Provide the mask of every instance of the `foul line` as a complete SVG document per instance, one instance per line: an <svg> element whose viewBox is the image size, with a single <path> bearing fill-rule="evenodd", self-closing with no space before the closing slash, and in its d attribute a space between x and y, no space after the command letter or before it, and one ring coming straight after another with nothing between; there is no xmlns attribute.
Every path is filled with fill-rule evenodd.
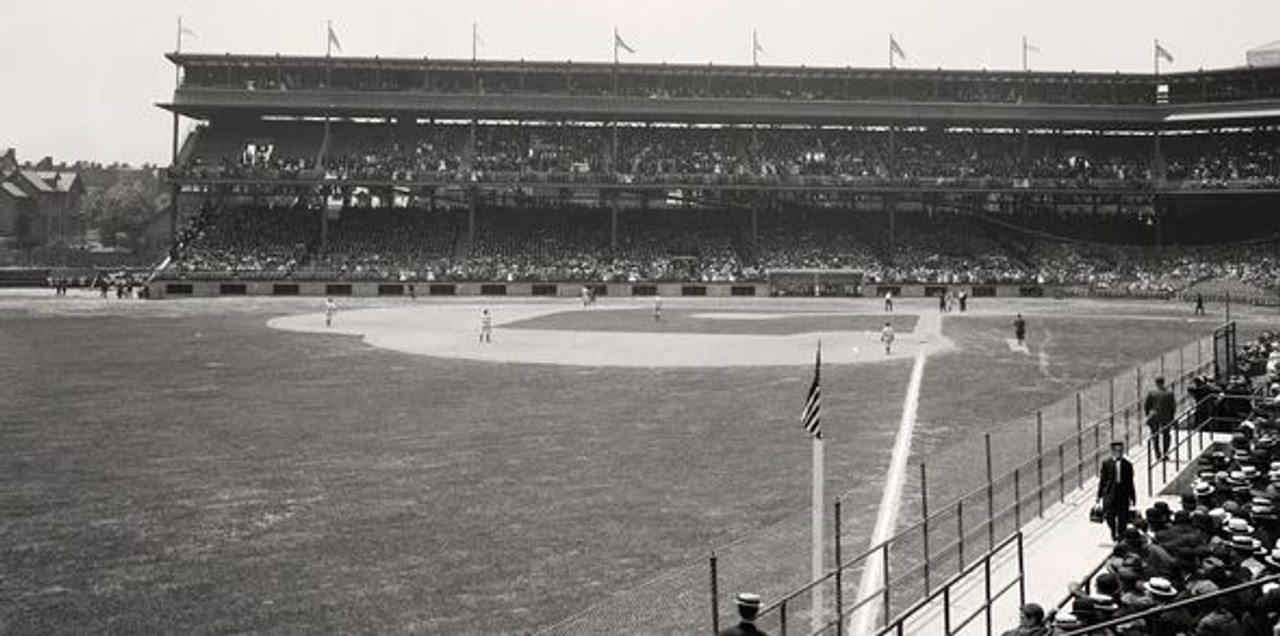
<svg viewBox="0 0 1280 636"><path fill-rule="evenodd" d="M926 357L922 349L916 356L904 402L902 417L896 437L886 481L878 511L870 545L875 546L890 539L895 528L905 484L910 447L917 416L920 389ZM882 552L877 552L868 557L863 567L857 598L859 602L882 586ZM873 633L881 603L872 602L865 605L850 618L850 634L856 636Z"/></svg>

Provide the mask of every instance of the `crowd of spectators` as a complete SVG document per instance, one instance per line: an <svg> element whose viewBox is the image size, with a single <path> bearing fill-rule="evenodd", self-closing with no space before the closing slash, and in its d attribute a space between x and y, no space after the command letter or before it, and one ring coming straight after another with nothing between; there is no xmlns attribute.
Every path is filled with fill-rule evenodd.
<svg viewBox="0 0 1280 636"><path fill-rule="evenodd" d="M1173 295L1203 281L1224 280L1259 293L1276 291L1280 277L1280 248L1274 241L1250 244L1156 247L1032 239L980 215L945 213L897 214L890 241L890 223L884 213L802 209L762 213L755 242L745 212L683 209L620 210L616 245L611 246L609 213L594 207L546 204L517 208L482 208L477 214L475 240L468 241L465 209L355 208L333 210L237 208L199 214L179 238L174 272L215 272L280 277L308 274L356 279L452 281L713 282L765 281L770 270L826 269L858 271L865 283L916 283L958 285L1011 284L1078 286L1107 294Z"/></svg>
<svg viewBox="0 0 1280 636"><path fill-rule="evenodd" d="M286 277L305 264L318 227L315 211L302 209L262 209L247 207L220 210L214 218L197 217L196 222L188 229L174 254L173 272L241 272Z"/></svg>
<svg viewBox="0 0 1280 636"><path fill-rule="evenodd" d="M181 172L195 178L294 180L299 178L403 182L548 181L654 183L769 183L774 182L904 184L926 187L954 185L1075 188L1122 187L1140 190L1156 186L1150 137L1023 135L1000 132L843 129L662 126L439 124L402 129L373 124L336 123L326 129L313 123L277 124L266 133L211 127L202 131L193 156ZM1181 188L1274 187L1280 183L1280 137L1271 133L1172 137L1163 142L1166 179Z"/></svg>
<svg viewBox="0 0 1280 636"><path fill-rule="evenodd" d="M1280 428L1275 409L1280 390L1280 336L1266 332L1243 347L1244 360L1230 387L1210 387L1205 378L1198 378L1189 393L1200 405L1193 416L1199 420L1212 414L1229 415L1239 423L1228 445L1216 446L1197 461L1195 479L1184 484L1177 507L1158 500L1127 525L1103 566L1086 580L1068 586L1068 603L1048 616L1039 605L1024 606L1020 626L1006 634L1024 636L1057 634L1108 624L1099 634L1226 636L1270 636L1280 632L1280 583L1247 584L1280 575ZM1245 397L1228 410L1211 404L1225 395ZM1223 589L1247 586L1230 594L1216 594ZM1177 604L1165 612L1158 609ZM1195 604L1196 597L1209 597Z"/></svg>

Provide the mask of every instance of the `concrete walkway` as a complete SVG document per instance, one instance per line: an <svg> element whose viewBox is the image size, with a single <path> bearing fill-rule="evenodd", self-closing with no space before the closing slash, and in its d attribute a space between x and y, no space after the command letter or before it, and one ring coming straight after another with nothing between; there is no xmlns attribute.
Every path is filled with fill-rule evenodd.
<svg viewBox="0 0 1280 636"><path fill-rule="evenodd" d="M1111 553L1113 546L1105 526L1089 522L1088 513L1095 500L1097 477L1086 482L1082 488L1068 494L1064 501L1046 509L1043 518L1035 518L1023 526L1024 583L1027 602L1039 603L1048 613L1066 596L1068 583L1081 580ZM950 623L954 634L978 636L987 633L986 614L979 615L963 629L956 631L956 625L981 610L986 585L983 567L978 567L952 588L950 608ZM1156 497L1148 497L1147 461L1144 446L1138 445L1129 453L1128 458L1134 465L1139 510L1144 510L1157 500L1167 500L1175 510L1179 504L1177 495L1159 496L1160 492L1179 475L1170 460L1163 477L1158 462L1153 472L1151 485ZM906 623L903 633L923 636L947 634L942 603L939 599ZM1019 614L1017 585L992 605L990 633L999 634L1017 626ZM1017 579L1016 546L1012 545L991 562L991 588L994 593ZM1192 438L1192 457L1197 457L1215 442L1229 443L1230 435L1206 435L1201 440ZM1184 472L1196 462L1184 459L1181 466Z"/></svg>

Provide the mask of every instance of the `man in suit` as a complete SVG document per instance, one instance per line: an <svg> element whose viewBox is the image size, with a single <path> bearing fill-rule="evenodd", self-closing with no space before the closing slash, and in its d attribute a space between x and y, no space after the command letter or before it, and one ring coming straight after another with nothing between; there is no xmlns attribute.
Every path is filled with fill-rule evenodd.
<svg viewBox="0 0 1280 636"><path fill-rule="evenodd" d="M1134 484L1134 470L1132 464L1124 456L1125 447L1123 441L1113 441L1110 446L1111 456L1101 464L1097 495L1097 502L1102 505L1106 522L1110 529L1112 540L1118 542L1121 538L1128 522L1130 509L1136 502L1136 490Z"/></svg>
<svg viewBox="0 0 1280 636"><path fill-rule="evenodd" d="M740 618L739 624L721 630L718 636L768 636L765 632L755 627L755 620L761 606L761 600L759 595L751 593L739 593L736 598L736 602Z"/></svg>
<svg viewBox="0 0 1280 636"><path fill-rule="evenodd" d="M1172 432L1168 427L1175 419L1177 404L1176 396L1166 386L1164 376L1157 376L1155 380L1155 388L1148 393L1144 401L1143 410L1147 417L1147 424L1151 433L1150 440L1156 456L1163 459L1170 449Z"/></svg>

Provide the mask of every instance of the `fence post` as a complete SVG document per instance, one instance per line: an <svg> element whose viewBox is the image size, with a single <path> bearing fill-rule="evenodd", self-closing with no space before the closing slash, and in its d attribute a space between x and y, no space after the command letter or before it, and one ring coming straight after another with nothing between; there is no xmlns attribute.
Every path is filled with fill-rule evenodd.
<svg viewBox="0 0 1280 636"><path fill-rule="evenodd" d="M1013 476L1014 480L1014 488L1015 500L1014 504L1015 524L1015 528L1021 528L1020 503L1021 498L1020 481L1020 468L1014 470Z"/></svg>
<svg viewBox="0 0 1280 636"><path fill-rule="evenodd" d="M842 511L840 498L836 497L834 504L834 550L835 572L835 600L836 632L837 636L842 636L843 630L843 618L842 609L843 605L842 586L842 568L843 570L841 543L841 517Z"/></svg>
<svg viewBox="0 0 1280 636"><path fill-rule="evenodd" d="M1082 417L1081 394L1077 392L1075 398L1076 416L1077 440L1077 461L1078 487L1083 487L1083 462L1082 423Z"/></svg>
<svg viewBox="0 0 1280 636"><path fill-rule="evenodd" d="M1065 473L1064 442L1057 447L1058 453L1059 471L1058 486L1060 498L1060 503L1065 502Z"/></svg>
<svg viewBox="0 0 1280 636"><path fill-rule="evenodd" d="M944 634L952 634L951 625L950 586L944 586L943 593L943 606Z"/></svg>
<svg viewBox="0 0 1280 636"><path fill-rule="evenodd" d="M713 630L713 634L718 634L720 630L719 625L718 592L717 558L714 551L712 551L709 559L711 603ZM783 616L785 625L785 603Z"/></svg>
<svg viewBox="0 0 1280 636"><path fill-rule="evenodd" d="M1133 396L1137 401L1142 402L1142 365L1138 365L1137 369L1134 370L1134 389Z"/></svg>
<svg viewBox="0 0 1280 636"><path fill-rule="evenodd" d="M923 562L923 568L925 581L926 597L931 593L931 581L929 523L929 517L927 493L927 470L925 461L920 463L921 489L921 505L924 559Z"/></svg>
<svg viewBox="0 0 1280 636"><path fill-rule="evenodd" d="M957 517L958 539L958 571L964 570L964 554L965 536L963 518L963 498L956 503Z"/></svg>
<svg viewBox="0 0 1280 636"><path fill-rule="evenodd" d="M1093 469L1093 474L1098 474L1100 459L1100 427L1101 421L1098 424L1094 426L1094 441L1095 443L1093 451L1094 464Z"/></svg>
<svg viewBox="0 0 1280 636"><path fill-rule="evenodd" d="M1179 348L1178 352L1179 364L1179 377L1181 382L1185 385L1186 379L1185 363L1184 360L1185 346Z"/></svg>
<svg viewBox="0 0 1280 636"><path fill-rule="evenodd" d="M1018 552L1017 556L1018 568L1019 592L1019 606L1026 604L1025 585L1025 568L1023 552L1023 535L1020 529L1017 535L1017 548Z"/></svg>
<svg viewBox="0 0 1280 636"><path fill-rule="evenodd" d="M993 469L991 442L991 436L989 432L984 434L987 484L988 524L989 550L994 549L994 542L995 530L994 525L995 521L994 496Z"/></svg>
<svg viewBox="0 0 1280 636"><path fill-rule="evenodd" d="M984 585L986 629L986 634L993 634L992 598L991 569L990 563L991 555L989 554L984 557Z"/></svg>
<svg viewBox="0 0 1280 636"><path fill-rule="evenodd" d="M1112 430L1111 437L1114 438L1115 412L1115 380L1114 376L1108 379L1108 387L1109 391L1108 398L1108 409L1110 425Z"/></svg>
<svg viewBox="0 0 1280 636"><path fill-rule="evenodd" d="M891 603L890 594L891 580L889 560L889 541L885 541L882 545L882 574L884 583L883 586L883 613L886 626L891 619Z"/></svg>
<svg viewBox="0 0 1280 636"><path fill-rule="evenodd" d="M1037 488L1038 510L1038 517L1043 518L1044 506L1043 457L1043 426L1042 411L1037 411L1037 433L1036 444L1037 454L1036 458L1037 464Z"/></svg>
<svg viewBox="0 0 1280 636"><path fill-rule="evenodd" d="M1159 371L1161 376L1165 376L1165 360L1166 356L1165 353L1161 353L1159 365Z"/></svg>
<svg viewBox="0 0 1280 636"><path fill-rule="evenodd" d="M779 618L780 624L780 632L781 636L786 636L787 632L787 600L785 599L781 602Z"/></svg>
<svg viewBox="0 0 1280 636"><path fill-rule="evenodd" d="M1153 496L1153 489L1154 457L1155 455L1154 446L1156 439L1154 436L1148 439L1148 443L1144 445L1146 451L1147 477L1147 485L1148 497ZM1138 425L1139 431L1141 430L1141 425ZM1163 466L1163 462L1160 464Z"/></svg>

